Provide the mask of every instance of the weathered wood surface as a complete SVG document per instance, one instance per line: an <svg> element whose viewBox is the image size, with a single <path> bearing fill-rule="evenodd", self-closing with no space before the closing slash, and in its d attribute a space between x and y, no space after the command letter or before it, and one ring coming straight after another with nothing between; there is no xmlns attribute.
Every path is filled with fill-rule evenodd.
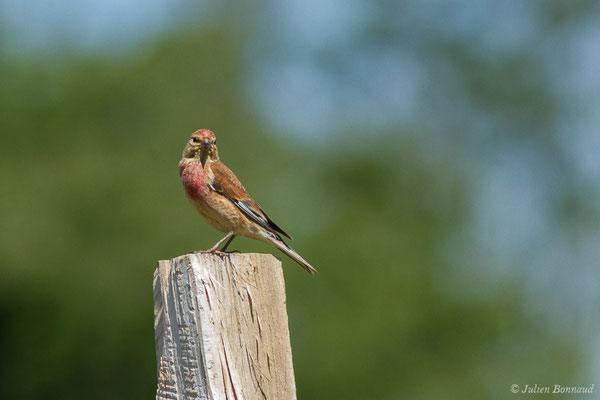
<svg viewBox="0 0 600 400"><path fill-rule="evenodd" d="M189 254L170 260L160 261L154 276L154 293L155 333L158 374L157 399L224 399L247 400L258 399L279 400L296 399L296 394L285 300L285 289L281 262L270 254L229 254L222 256L210 254Z"/></svg>

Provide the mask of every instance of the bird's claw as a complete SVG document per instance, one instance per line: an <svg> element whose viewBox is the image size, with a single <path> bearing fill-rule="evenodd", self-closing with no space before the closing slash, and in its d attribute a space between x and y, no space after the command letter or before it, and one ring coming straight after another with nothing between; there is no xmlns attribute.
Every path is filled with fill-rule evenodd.
<svg viewBox="0 0 600 400"><path fill-rule="evenodd" d="M221 256L227 254L227 252L224 252L219 250L213 249L215 250L210 249L209 250L197 251L193 251L192 254L213 254Z"/></svg>

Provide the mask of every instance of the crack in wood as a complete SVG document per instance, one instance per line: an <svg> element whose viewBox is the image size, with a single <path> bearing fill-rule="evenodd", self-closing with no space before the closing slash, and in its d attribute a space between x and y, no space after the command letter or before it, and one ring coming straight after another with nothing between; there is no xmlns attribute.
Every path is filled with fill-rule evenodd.
<svg viewBox="0 0 600 400"><path fill-rule="evenodd" d="M248 286L246 286L246 290L249 303L249 307L252 321L254 322L253 302L252 299Z"/></svg>
<svg viewBox="0 0 600 400"><path fill-rule="evenodd" d="M211 303L209 289L206 284L207 283L203 280L202 279L202 284L204 288L205 295L210 309L212 309L212 305Z"/></svg>
<svg viewBox="0 0 600 400"><path fill-rule="evenodd" d="M228 399L229 399L228 393L228 389L226 379L226 374L224 369L224 365L221 361L221 371L222 379L224 390L225 398Z"/></svg>
<svg viewBox="0 0 600 400"><path fill-rule="evenodd" d="M259 336L262 342L262 327L261 322L259 317L257 315L256 322L257 320L258 330Z"/></svg>
<svg viewBox="0 0 600 400"><path fill-rule="evenodd" d="M227 373L232 389L234 397L235 400L238 400L237 392L234 381L233 380L226 349L225 344L222 338L221 337L221 341L223 348L223 354L225 358L225 363L227 371Z"/></svg>

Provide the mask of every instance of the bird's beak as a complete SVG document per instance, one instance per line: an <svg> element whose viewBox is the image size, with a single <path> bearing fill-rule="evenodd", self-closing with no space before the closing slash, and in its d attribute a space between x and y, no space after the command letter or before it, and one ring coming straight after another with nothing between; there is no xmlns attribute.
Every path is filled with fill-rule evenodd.
<svg viewBox="0 0 600 400"><path fill-rule="evenodd" d="M211 144L210 146L210 141L207 139L205 139L201 141L201 147L205 149L206 149L210 148Z"/></svg>

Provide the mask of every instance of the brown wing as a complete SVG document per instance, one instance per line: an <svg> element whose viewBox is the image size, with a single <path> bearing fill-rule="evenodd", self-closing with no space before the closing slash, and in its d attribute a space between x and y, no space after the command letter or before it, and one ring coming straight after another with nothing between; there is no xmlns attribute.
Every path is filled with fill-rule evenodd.
<svg viewBox="0 0 600 400"><path fill-rule="evenodd" d="M256 203L247 192L241 183L229 168L219 161L208 163L208 167L212 173L213 178L209 183L209 187L214 191L222 195L232 202L246 217L268 230L274 233L279 233L292 240L292 237L270 219L267 215Z"/></svg>

